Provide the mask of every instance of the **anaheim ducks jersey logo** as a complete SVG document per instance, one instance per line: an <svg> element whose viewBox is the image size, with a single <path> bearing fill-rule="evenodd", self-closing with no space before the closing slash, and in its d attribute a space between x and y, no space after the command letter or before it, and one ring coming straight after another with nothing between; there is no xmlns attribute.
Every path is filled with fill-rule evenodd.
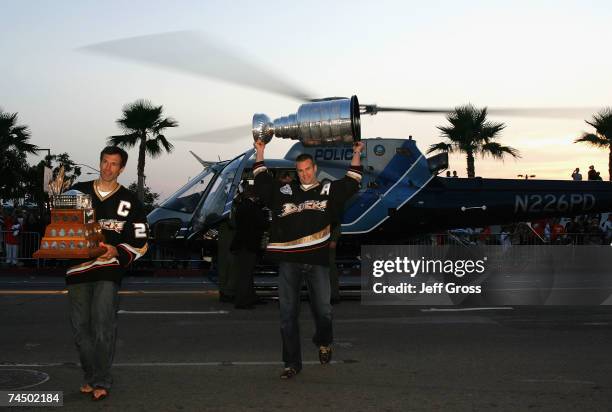
<svg viewBox="0 0 612 412"><path fill-rule="evenodd" d="M125 224L125 221L121 221L113 219L102 219L98 221L98 222L103 230L116 231L114 232L121 233Z"/></svg>
<svg viewBox="0 0 612 412"><path fill-rule="evenodd" d="M310 200L302 203L298 205L291 203L287 203L283 204L281 213L278 217L282 217L301 212L305 210L313 210L325 212L327 204L327 200L318 201L314 200Z"/></svg>
<svg viewBox="0 0 612 412"><path fill-rule="evenodd" d="M280 192L283 194L288 195L292 195L292 190L290 185L288 183L280 188Z"/></svg>

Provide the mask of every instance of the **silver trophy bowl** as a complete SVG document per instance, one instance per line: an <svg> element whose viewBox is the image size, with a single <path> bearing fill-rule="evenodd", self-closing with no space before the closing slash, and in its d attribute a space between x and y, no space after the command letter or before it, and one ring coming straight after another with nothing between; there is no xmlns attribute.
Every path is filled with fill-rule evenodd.
<svg viewBox="0 0 612 412"><path fill-rule="evenodd" d="M265 114L256 114L253 117L252 130L254 141L260 140L267 144L273 136L301 141L304 146L330 146L348 144L361 140L359 103L356 95L350 98L330 99L303 104L298 109L297 113L278 118L273 121Z"/></svg>

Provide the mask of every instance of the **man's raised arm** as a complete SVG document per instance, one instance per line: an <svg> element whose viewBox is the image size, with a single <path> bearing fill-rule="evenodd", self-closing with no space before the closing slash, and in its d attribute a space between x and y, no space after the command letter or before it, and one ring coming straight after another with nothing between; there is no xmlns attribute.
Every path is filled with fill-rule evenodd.
<svg viewBox="0 0 612 412"><path fill-rule="evenodd" d="M272 177L267 173L267 169L264 163L264 159L265 143L259 140L254 142L254 147L256 151L256 158L253 167L253 172L255 183L255 190L258 196L265 205L270 205L272 201L273 184L274 184Z"/></svg>

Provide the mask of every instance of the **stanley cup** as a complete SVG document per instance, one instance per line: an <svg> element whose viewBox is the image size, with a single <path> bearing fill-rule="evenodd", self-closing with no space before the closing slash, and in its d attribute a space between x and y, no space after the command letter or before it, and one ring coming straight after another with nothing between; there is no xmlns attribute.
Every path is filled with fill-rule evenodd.
<svg viewBox="0 0 612 412"><path fill-rule="evenodd" d="M301 105L296 113L276 119L272 122L266 114L257 114L253 116L252 130L254 141L260 140L268 144L273 136L301 141L304 146L328 146L348 144L361 140L360 127L360 115L357 95L350 98L332 99L326 99Z"/></svg>

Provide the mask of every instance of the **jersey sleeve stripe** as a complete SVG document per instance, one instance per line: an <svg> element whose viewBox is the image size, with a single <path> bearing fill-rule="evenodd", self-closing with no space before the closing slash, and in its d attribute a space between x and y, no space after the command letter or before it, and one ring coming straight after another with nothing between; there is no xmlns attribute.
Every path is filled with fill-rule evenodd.
<svg viewBox="0 0 612 412"><path fill-rule="evenodd" d="M148 245L146 242L144 246L140 248L136 248L126 243L122 243L118 245L118 247L122 247L131 257L130 263L134 260L138 259L144 255L148 249Z"/></svg>
<svg viewBox="0 0 612 412"><path fill-rule="evenodd" d="M267 170L267 168L264 164L264 162L256 162L253 166L253 175L256 176L261 173Z"/></svg>
<svg viewBox="0 0 612 412"><path fill-rule="evenodd" d="M346 174L347 176L359 182L362 180L362 174L358 172L352 171L354 170L348 170Z"/></svg>
<svg viewBox="0 0 612 412"><path fill-rule="evenodd" d="M119 262L115 257L107 261L95 260L86 262L82 264L69 268L66 273L68 275L74 275L86 272L91 270L100 268L105 267L118 266Z"/></svg>

